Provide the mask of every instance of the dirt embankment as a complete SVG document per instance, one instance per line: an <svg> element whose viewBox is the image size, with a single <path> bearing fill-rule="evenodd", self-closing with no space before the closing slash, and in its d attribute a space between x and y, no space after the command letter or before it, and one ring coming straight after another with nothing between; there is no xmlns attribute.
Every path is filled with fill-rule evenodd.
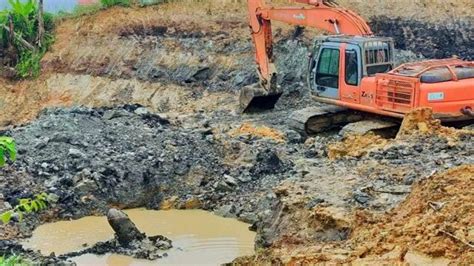
<svg viewBox="0 0 474 266"><path fill-rule="evenodd" d="M290 205L286 200L281 203L288 206L282 210L287 213L285 220L274 219L274 225L283 224L284 235L268 249L262 250L257 256L237 259L235 264L256 264L269 263L283 265L330 263L350 263L354 265L387 264L415 265L460 263L469 264L474 262L472 247L474 222L472 218L473 204L472 183L474 176L474 165L458 167L436 175L430 176L416 184L407 199L394 209L386 214L379 215L357 210L352 218L337 209L316 207L310 211L303 211L306 204L295 199Z"/></svg>
<svg viewBox="0 0 474 266"><path fill-rule="evenodd" d="M380 137L371 135L367 136L349 137L343 142L329 145L327 152L329 156L337 154L331 164L323 168L335 167L330 175L331 182L324 177L314 178L288 179L273 190L277 197L273 213L265 218L258 229L258 245L266 248L253 257L240 259L235 263L248 263L307 264L331 262L363 264L368 263L398 263L473 262L472 251L473 204L474 196L469 185L474 177L474 156L470 142L474 132L443 127L439 125L439 121L433 119L429 110L421 109L406 116L397 139L380 141ZM342 202L323 193L325 187L342 198L348 192L347 187L352 187L351 198L344 198ZM357 173L351 173L347 170L353 157L358 158ZM452 164L442 159L451 156L459 156L459 161ZM345 176L340 178L336 175L344 168ZM428 163L432 166L422 170L422 165ZM411 151L420 151L417 155L410 155ZM395 208L386 213L390 206Z"/></svg>
<svg viewBox="0 0 474 266"><path fill-rule="evenodd" d="M473 241L474 243L474 220L472 214L474 210L474 182L474 164L455 168L427 178L416 184L409 197L392 211L385 215L378 217L359 215L357 223L351 237L351 242L358 246L359 256L369 256L373 254L383 254L395 249L399 249L402 257L410 249L435 257L445 257L465 263L474 263Z"/></svg>

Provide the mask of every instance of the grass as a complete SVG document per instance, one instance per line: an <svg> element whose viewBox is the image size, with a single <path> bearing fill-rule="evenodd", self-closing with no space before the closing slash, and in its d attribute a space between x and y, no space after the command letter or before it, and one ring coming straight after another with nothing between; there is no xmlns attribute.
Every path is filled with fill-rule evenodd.
<svg viewBox="0 0 474 266"><path fill-rule="evenodd" d="M81 5L76 6L72 12L60 12L54 16L55 20L56 21L60 21L66 19L84 16L84 15L88 15L93 14L101 10L103 7L101 3L95 3L97 4Z"/></svg>
<svg viewBox="0 0 474 266"><path fill-rule="evenodd" d="M110 7L117 6L129 7L135 5L142 7L159 4L167 2L167 0L108 0L102 0L94 4L82 5L77 5L72 12L60 12L54 16L56 21L61 21L65 19L69 19L93 14Z"/></svg>
<svg viewBox="0 0 474 266"><path fill-rule="evenodd" d="M122 6L127 7L131 5L131 4L130 0L100 0L100 4L101 3L103 7L108 8L114 6Z"/></svg>

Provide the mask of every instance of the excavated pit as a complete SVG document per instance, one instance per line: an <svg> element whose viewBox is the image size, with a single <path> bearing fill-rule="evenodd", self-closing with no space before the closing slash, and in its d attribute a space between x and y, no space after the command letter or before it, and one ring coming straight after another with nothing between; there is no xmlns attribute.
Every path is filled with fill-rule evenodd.
<svg viewBox="0 0 474 266"><path fill-rule="evenodd" d="M144 206L157 209L203 209L250 223L257 232L257 246L264 249L250 259L254 262L292 262L351 261L367 254L381 256L382 252L355 250L346 244L358 229L356 208L378 214L397 207L410 193L412 185L433 175L458 166L474 164L473 134L464 131L449 135L435 131L422 134L415 127L403 138L373 145L373 140L365 139L347 146L337 132L318 135L306 140L288 126L288 118L293 110L313 104L304 85L308 48L312 42L313 32L287 27L275 31L278 79L285 92L274 111L247 115L237 114L237 96L240 88L256 81L252 49L245 18L239 8L231 15L221 10L181 9L178 17L171 6L136 9L113 8L94 15L65 21L57 27L57 42L42 61L43 73L39 79L19 82L0 81L0 124L6 128L2 133L16 138L19 146L19 158L14 164L0 170L0 210L15 204L17 199L42 191L57 193L60 201L51 209L22 223L0 226L1 250L21 252L38 261L57 263L57 258L40 256L17 245L17 239L28 236L40 223L104 213L109 207L130 208ZM451 24L420 22L374 16L370 22L378 33L395 38L398 49L398 62L417 60L422 56L429 58L455 54L469 59L469 38L473 26L465 23ZM456 44L445 48L443 39L452 33ZM341 152L332 157L329 145L336 145ZM430 36L425 47L419 40ZM442 236L443 242L452 237Z"/></svg>

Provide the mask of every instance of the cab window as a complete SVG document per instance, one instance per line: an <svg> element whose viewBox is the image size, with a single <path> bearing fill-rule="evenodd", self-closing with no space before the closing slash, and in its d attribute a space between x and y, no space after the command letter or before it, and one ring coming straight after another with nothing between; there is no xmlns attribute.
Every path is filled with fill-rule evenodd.
<svg viewBox="0 0 474 266"><path fill-rule="evenodd" d="M338 88L339 72L339 58L340 56L339 49L331 48L324 48L321 52L316 73L316 81L317 85L327 87L334 88Z"/></svg>
<svg viewBox="0 0 474 266"><path fill-rule="evenodd" d="M349 50L345 52L345 80L346 84L350 85L357 86L359 82L358 59L358 57L356 51L350 50Z"/></svg>

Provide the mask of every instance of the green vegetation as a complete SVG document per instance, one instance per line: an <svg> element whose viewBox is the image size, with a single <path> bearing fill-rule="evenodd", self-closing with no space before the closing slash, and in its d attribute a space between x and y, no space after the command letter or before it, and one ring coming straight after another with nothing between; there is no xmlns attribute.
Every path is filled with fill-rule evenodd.
<svg viewBox="0 0 474 266"><path fill-rule="evenodd" d="M141 7L151 5L164 3L171 2L170 0L100 0L101 6L105 8L106 8L114 6L124 6L126 7L134 5L143 6Z"/></svg>
<svg viewBox="0 0 474 266"><path fill-rule="evenodd" d="M6 162L7 156L12 160L15 160L17 152L16 151L16 147L14 139L9 137L0 137L0 167L4 166Z"/></svg>
<svg viewBox="0 0 474 266"><path fill-rule="evenodd" d="M144 6L168 2L168 0L101 0L97 4L77 6L71 14L62 12L54 16L52 14L43 12L39 4L39 0L8 0L11 9L4 11L0 11L0 73L3 67L7 67L15 71L17 77L22 78L35 78L40 74L41 68L40 63L41 59L54 41L53 32L55 20L80 16L94 13L102 9L117 6L124 6L126 7L134 5Z"/></svg>
<svg viewBox="0 0 474 266"><path fill-rule="evenodd" d="M127 7L131 5L131 4L130 0L100 0L102 6L106 8L114 6L127 6Z"/></svg>
<svg viewBox="0 0 474 266"><path fill-rule="evenodd" d="M42 193L35 195L33 199L28 198L24 199L19 199L19 204L14 207L13 209L0 214L0 220L3 224L7 224L11 221L12 217L16 216L21 221L25 215L34 212L38 212L46 208L47 208L48 204L56 201L57 196L53 194ZM7 156L12 160L16 160L16 145L14 139L9 137L0 137L0 167L5 165ZM6 263L7 259L3 258L0 261L0 265L9 265L9 264L2 264L2 261ZM7 258L12 260L12 257Z"/></svg>
<svg viewBox="0 0 474 266"><path fill-rule="evenodd" d="M72 12L67 12L61 11L54 16L55 21L60 21L64 19L74 18L83 16L93 14L103 9L103 7L101 3L94 3L96 4L81 5L77 5Z"/></svg>
<svg viewBox="0 0 474 266"><path fill-rule="evenodd" d="M12 255L12 256L5 257L7 256L0 256L0 266L18 266L27 265L29 264L25 263L21 257L17 255Z"/></svg>
<svg viewBox="0 0 474 266"><path fill-rule="evenodd" d="M19 221L22 221L25 214L28 214L34 212L38 212L47 208L48 204L56 201L56 196L51 194L49 195L46 193L36 194L33 199L28 198L19 200L19 204L14 207L13 209L0 214L0 220L5 224L9 223L14 216L18 217Z"/></svg>
<svg viewBox="0 0 474 266"><path fill-rule="evenodd" d="M10 6L10 10L0 12L0 48L8 52L2 56L8 59L3 64L11 67L15 67L18 76L24 78L35 77L39 75L40 69L40 60L53 41L52 31L54 26L53 15L41 12L40 8L36 0L28 0L24 1L18 0L8 0Z"/></svg>

